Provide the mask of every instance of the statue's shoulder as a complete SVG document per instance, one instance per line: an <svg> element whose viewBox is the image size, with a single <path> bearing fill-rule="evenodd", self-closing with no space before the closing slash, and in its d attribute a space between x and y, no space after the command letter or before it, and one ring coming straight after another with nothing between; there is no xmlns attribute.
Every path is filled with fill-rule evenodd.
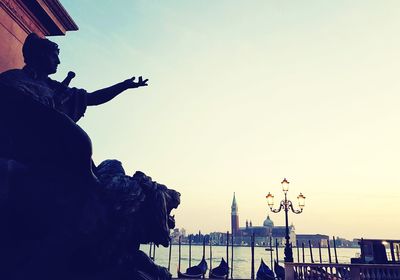
<svg viewBox="0 0 400 280"><path fill-rule="evenodd" d="M13 69L0 73L0 83L7 84L14 84L18 83L18 81L24 80L28 77L26 77L26 73L21 69Z"/></svg>
<svg viewBox="0 0 400 280"><path fill-rule="evenodd" d="M19 76L24 75L24 71L21 69L11 69L6 71L5 71L1 73L0 74L0 78L9 77L15 77Z"/></svg>
<svg viewBox="0 0 400 280"><path fill-rule="evenodd" d="M52 88L57 88L63 85L62 84L62 83L56 80L50 79L52 78L47 78L46 82L47 82L48 85ZM63 86L63 87L68 88L67 86Z"/></svg>

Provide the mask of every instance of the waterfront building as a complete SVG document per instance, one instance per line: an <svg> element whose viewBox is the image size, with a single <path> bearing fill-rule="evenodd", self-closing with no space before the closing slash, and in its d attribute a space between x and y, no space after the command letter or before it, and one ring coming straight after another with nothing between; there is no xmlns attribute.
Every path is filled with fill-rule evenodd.
<svg viewBox="0 0 400 280"><path fill-rule="evenodd" d="M181 235L179 228L175 228L170 234L171 242L174 243L178 243L179 239L179 238Z"/></svg>
<svg viewBox="0 0 400 280"><path fill-rule="evenodd" d="M226 237L227 236L226 232L212 232L209 234L210 238L210 239L213 245L226 245L227 242Z"/></svg>
<svg viewBox="0 0 400 280"><path fill-rule="evenodd" d="M234 236L234 243L240 245L249 245L251 241L251 237L254 233L255 239L255 244L261 246L265 246L270 244L270 241L272 241L272 245L278 244L278 246L284 246L286 230L285 226L275 226L268 214L262 225L258 226L253 226L251 219L250 221L246 220L245 227L239 227L239 218L237 201L234 192L233 200L231 208L231 224L232 232ZM293 224L289 226L289 235L292 243L295 244L296 240L295 228Z"/></svg>
<svg viewBox="0 0 400 280"><path fill-rule="evenodd" d="M329 236L320 234L297 234L297 240L299 244L300 247L303 242L306 245L304 246L308 246L310 244L308 242L310 241L312 247L318 247L320 243L321 245L321 247L327 247L328 245L329 240Z"/></svg>
<svg viewBox="0 0 400 280"><path fill-rule="evenodd" d="M346 247L355 248L359 247L358 240L354 241L355 240L348 240L344 238L336 237L336 246L339 247Z"/></svg>
<svg viewBox="0 0 400 280"><path fill-rule="evenodd" d="M286 227L284 226L277 226L272 228L272 236L273 242L274 244L278 244L278 246L285 246L286 240L285 241L286 231ZM293 224L292 223L289 227L289 233L290 241L293 245L294 247L296 244L297 236L295 232L295 228Z"/></svg>
<svg viewBox="0 0 400 280"><path fill-rule="evenodd" d="M171 231L170 235L171 241L173 244L178 244L179 240L179 238L181 238L181 242L185 243L187 242L187 238L186 231L184 228L175 228Z"/></svg>

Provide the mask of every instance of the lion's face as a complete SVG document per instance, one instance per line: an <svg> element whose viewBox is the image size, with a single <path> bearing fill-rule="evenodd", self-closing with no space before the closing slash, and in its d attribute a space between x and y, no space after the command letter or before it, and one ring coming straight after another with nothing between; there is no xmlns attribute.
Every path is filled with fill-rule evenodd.
<svg viewBox="0 0 400 280"><path fill-rule="evenodd" d="M165 186L155 183L157 185L156 190L152 189L151 193L147 193L142 206L136 216L137 218L136 231L138 234L138 242L142 244L152 242L157 245L161 245L165 247L168 247L170 239L170 230L175 227L175 221L174 216L171 215L171 211L179 206L180 202L180 193L174 190L166 188Z"/></svg>
<svg viewBox="0 0 400 280"><path fill-rule="evenodd" d="M171 216L171 212L172 210L177 208L180 203L180 193L174 190L167 190L166 195L165 193L166 207L168 218L168 228L171 229L175 228L175 221L174 216Z"/></svg>
<svg viewBox="0 0 400 280"><path fill-rule="evenodd" d="M162 191L162 194L159 194L158 200L163 207L157 216L160 218L159 223L160 228L159 229L159 233L156 238L153 242L160 244L166 247L169 245L170 233L171 229L175 228L175 221L174 216L171 215L171 211L177 208L180 203L180 193L174 190L170 189L166 189Z"/></svg>

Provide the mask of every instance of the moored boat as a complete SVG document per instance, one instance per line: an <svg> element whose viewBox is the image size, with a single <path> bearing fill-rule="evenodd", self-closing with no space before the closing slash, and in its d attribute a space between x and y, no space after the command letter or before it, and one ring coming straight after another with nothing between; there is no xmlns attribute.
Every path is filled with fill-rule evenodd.
<svg viewBox="0 0 400 280"><path fill-rule="evenodd" d="M204 256L203 257L199 264L198 265L187 268L185 273L183 273L178 270L178 278L182 278L195 279L204 278L204 276L208 268L208 266Z"/></svg>
<svg viewBox="0 0 400 280"><path fill-rule="evenodd" d="M177 274L179 279L180 278L195 279L204 278L204 274L205 275L208 268L207 261L206 263L205 256L205 241L203 238L203 255L201 260L199 264L198 265L187 268L185 273L180 272L181 254L181 239L179 239L179 252L178 269ZM191 242L189 242L189 262L191 257L191 256L190 252Z"/></svg>
<svg viewBox="0 0 400 280"><path fill-rule="evenodd" d="M264 263L263 259L261 259L261 262L258 270L257 273L256 279L259 280L274 280L275 278L274 272Z"/></svg>
<svg viewBox="0 0 400 280"><path fill-rule="evenodd" d="M227 262L222 258L220 263L219 266L216 267L210 270L209 277L211 279L226 279L229 273L229 267Z"/></svg>
<svg viewBox="0 0 400 280"><path fill-rule="evenodd" d="M276 260L274 263L274 270L277 277L277 279L282 280L286 279L285 278L285 271L284 267L280 266L278 262Z"/></svg>

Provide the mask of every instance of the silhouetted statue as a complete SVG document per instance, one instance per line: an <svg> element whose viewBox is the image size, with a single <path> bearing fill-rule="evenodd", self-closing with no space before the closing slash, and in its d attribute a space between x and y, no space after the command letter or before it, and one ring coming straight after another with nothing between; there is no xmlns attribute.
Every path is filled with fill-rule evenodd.
<svg viewBox="0 0 400 280"><path fill-rule="evenodd" d="M86 107L103 104L128 89L146 86L148 80L139 77L137 82L132 78L107 88L90 93L82 89L71 88L67 85L76 74L70 73L62 83L50 79L48 75L55 73L60 62L58 57L59 51L57 44L31 33L24 42L23 53L26 66L22 69L10 70L0 74L0 279L170 279L170 274L166 269L156 265L139 249L140 244L151 242L168 247L170 229L175 227L175 220L169 215L172 209L178 207L180 200L179 193L153 181L143 173L138 171L132 176L127 175L118 160L106 160L96 167L92 161L92 146L89 136L75 123L84 115Z"/></svg>

